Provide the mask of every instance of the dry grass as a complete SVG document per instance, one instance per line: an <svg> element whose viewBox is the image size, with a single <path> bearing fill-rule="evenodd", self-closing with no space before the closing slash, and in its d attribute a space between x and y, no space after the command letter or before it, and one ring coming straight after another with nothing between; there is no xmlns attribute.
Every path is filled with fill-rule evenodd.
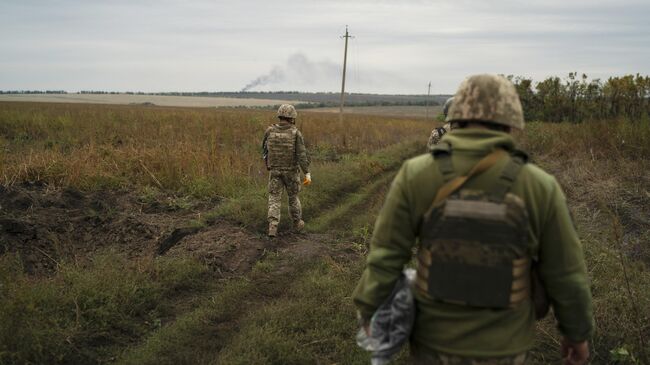
<svg viewBox="0 0 650 365"><path fill-rule="evenodd" d="M0 183L10 185L23 181L29 181L47 184L73 186L85 189L112 187L155 186L164 190L177 191L197 196L234 196L251 184L264 183L267 175L261 159L260 143L265 128L275 121L274 113L266 111L221 110L51 104L0 103ZM430 126L425 122L405 120L394 121L384 118L358 117L342 126L335 116L311 113L301 113L298 124L303 133L313 158L317 164L340 160L344 155L370 153L405 139L426 138Z"/></svg>
<svg viewBox="0 0 650 365"><path fill-rule="evenodd" d="M242 212L251 220L263 220L264 187L267 175L260 158L260 142L264 128L275 120L272 112L223 109L216 110L151 107L54 104L0 103L0 184L7 185L35 182L57 186L74 186L89 190L103 188L152 189L201 197L225 196L229 200L223 207ZM647 348L650 335L650 248L650 127L648 123L619 122L576 125L530 123L520 140L535 162L558 178L566 193L585 251L592 287L597 328L593 342L594 364L622 363L639 364L650 362ZM336 200L364 186L374 192L373 182L388 175L405 155L414 153L417 140L424 146L432 124L421 121L350 115L345 124L340 124L336 115L300 112L299 126L302 130L313 158L316 184L305 192L305 214L325 227L348 213L336 211L336 207L363 207L362 199ZM341 326L353 327L354 312L348 300L333 322L330 306L314 313L310 308L316 303L336 305L341 298L323 297L348 292L362 265L350 265L350 270L339 276L317 268L305 278L321 278L322 290L313 290L312 279L292 282L289 299L292 310L288 314L284 302L257 304L267 326L263 332L254 332L259 318L253 314L244 322L242 335L233 337L223 355L234 363L258 353L239 356L239 349L250 347L244 334L254 334L257 341L290 351L295 358L318 359L324 353L333 362L357 357L348 353L353 334L341 333ZM317 351L301 353L295 350L310 345L285 334L283 324L296 318L310 326L318 325L318 338L333 339ZM556 362L558 355L558 335L551 317L539 324L539 344L534 355L538 363ZM375 203L359 224L347 227L365 238ZM165 350L176 343L174 328L169 328L169 339L156 344ZM196 327L184 328L191 333L199 333L212 324L196 320ZM10 286L26 298L32 296L31 284L24 288ZM55 280L55 289L76 288L74 283L63 285ZM7 307L22 308L8 300ZM321 206L334 209L329 215ZM269 338L268 333L283 335Z"/></svg>
<svg viewBox="0 0 650 365"><path fill-rule="evenodd" d="M561 124L530 124L522 144L531 152L536 162L557 177L565 192L583 244L592 286L596 331L593 341L594 364L622 363L640 364L649 362L650 318L650 250L648 246L650 225L650 129L648 123L610 122L579 125ZM540 324L537 358L540 362L557 361L556 349L559 338L552 320L548 319Z"/></svg>

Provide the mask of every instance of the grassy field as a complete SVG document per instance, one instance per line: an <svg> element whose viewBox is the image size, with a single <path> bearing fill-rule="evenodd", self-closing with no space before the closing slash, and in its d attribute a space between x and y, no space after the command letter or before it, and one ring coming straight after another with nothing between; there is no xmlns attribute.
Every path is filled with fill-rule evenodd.
<svg viewBox="0 0 650 365"><path fill-rule="evenodd" d="M278 105L286 102L293 103L303 103L298 99L269 99L238 97L213 97L151 95L113 94L0 94L0 101L11 102L38 102L61 103L80 103L103 104L121 104L125 105L132 104L152 105L161 106L196 107L260 107Z"/></svg>
<svg viewBox="0 0 650 365"><path fill-rule="evenodd" d="M301 193L308 234L289 234L285 216L279 240L264 239L267 176L260 157L260 140L266 126L275 120L272 111L70 104L0 103L0 363L241 364L365 363L369 357L353 344L356 322L350 296L361 272L372 225L392 177L404 159L422 153L433 123L417 119L350 114L342 125L335 114L300 111L298 125L303 132L313 160L313 183ZM647 246L650 228L650 127L646 124L620 121L582 125L530 123L518 139L539 165L556 175L564 188L585 249L594 298L597 329L593 342L593 364L641 364L650 361L647 349L650 332L650 250ZM559 336L551 317L540 323L533 363L557 363Z"/></svg>
<svg viewBox="0 0 650 365"><path fill-rule="evenodd" d="M357 115L363 115L386 116L395 117L418 118L426 118L428 113L429 120L436 120L436 118L442 111L442 107L437 105L426 108L425 106L408 106L362 106L346 107L344 111L346 114ZM332 113L339 113L339 108L330 107L332 108L316 108L310 109L317 112Z"/></svg>

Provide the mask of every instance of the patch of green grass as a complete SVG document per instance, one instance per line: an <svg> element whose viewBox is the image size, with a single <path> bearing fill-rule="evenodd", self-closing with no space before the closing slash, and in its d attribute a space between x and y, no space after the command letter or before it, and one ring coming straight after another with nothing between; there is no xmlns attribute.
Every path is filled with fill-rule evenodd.
<svg viewBox="0 0 650 365"><path fill-rule="evenodd" d="M300 274L295 281L288 283L286 293L281 297L256 310L252 311L239 322L240 330L220 354L217 362L221 364L291 364L336 363L347 364L368 362L369 356L358 348L354 342L354 335L357 328L352 301L350 295L356 283L349 278L359 276L361 269L359 262L351 263L339 263L329 258L312 263L310 269Z"/></svg>
<svg viewBox="0 0 650 365"><path fill-rule="evenodd" d="M423 151L424 145L419 141L407 141L386 148L372 155L361 154L354 156L348 155L336 163L319 163L313 167L312 172L314 182L309 187L303 187L300 197L303 210L303 216L309 228L311 220L316 218L323 212L337 205L351 194L365 186L376 183L375 179L380 178L384 173L397 169L405 159ZM266 229L267 202L268 194L266 185L250 185L250 190L241 192L241 196L227 201L216 210L219 215L235 221L261 232ZM287 200L283 196L282 215L287 218ZM285 218L281 220L281 229L289 226L289 219ZM318 222L316 226L323 226Z"/></svg>
<svg viewBox="0 0 650 365"><path fill-rule="evenodd" d="M38 280L24 274L19 257L10 255L0 258L0 355L0 364L30 364L84 363L88 364L104 362L115 356L117 350L160 326L161 319L169 310L169 300L183 292L200 290L205 284L206 267L192 261L162 258L157 260L132 262L122 255L110 252L97 255L87 267L62 262L57 273L51 278Z"/></svg>
<svg viewBox="0 0 650 365"><path fill-rule="evenodd" d="M367 202L371 203L374 198L381 190L387 186L394 177L394 173L389 173L378 177L368 185L362 188L357 192L348 194L345 200L331 209L322 213L307 227L309 231L316 232L330 231L334 229L349 233L354 227L367 228L368 219L373 222L376 216L376 211L372 209L368 209Z"/></svg>
<svg viewBox="0 0 650 365"><path fill-rule="evenodd" d="M157 202L160 198L162 194L159 189L151 186L143 186L140 190L138 198L139 201L146 204L151 204Z"/></svg>
<svg viewBox="0 0 650 365"><path fill-rule="evenodd" d="M240 330L227 346L222 349L216 362L220 364L360 364L369 362L370 355L358 347L354 340L358 326L354 307L351 296L357 281L349 279L359 277L363 268L363 260L337 260L326 256L311 263L308 270L301 272L294 282L288 283L284 295L253 311L239 321ZM405 348L393 363L398 364L405 364L408 356Z"/></svg>
<svg viewBox="0 0 650 365"><path fill-rule="evenodd" d="M184 191L189 195L195 198L208 198L215 195L218 190L218 188L214 181L212 181L206 177L197 177L193 179L187 178L183 181L182 186L184 187Z"/></svg>
<svg viewBox="0 0 650 365"><path fill-rule="evenodd" d="M194 309L181 315L172 323L151 334L143 343L125 352L118 362L122 364L187 364L220 363L216 359L221 349L228 344L240 327L239 321L245 312L263 305L266 299L281 296L286 290L286 286L298 272L305 268L306 263L298 264L292 267L282 268L283 262L278 253L269 253L267 257L256 264L248 277L230 280L219 286L213 294L208 296Z"/></svg>
<svg viewBox="0 0 650 365"><path fill-rule="evenodd" d="M234 280L221 287L218 294L212 296L193 310L176 318L174 322L160 329L147 338L142 344L125 352L117 363L124 364L192 364L214 363L214 359L223 340L224 332L231 330L237 324L230 322L236 318L236 313L241 310L242 301L247 299L255 287L252 282L244 280Z"/></svg>

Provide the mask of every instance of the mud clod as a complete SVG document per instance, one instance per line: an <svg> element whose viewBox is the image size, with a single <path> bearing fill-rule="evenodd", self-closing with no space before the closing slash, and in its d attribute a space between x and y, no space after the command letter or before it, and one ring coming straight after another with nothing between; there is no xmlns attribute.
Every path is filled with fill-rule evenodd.
<svg viewBox="0 0 650 365"><path fill-rule="evenodd" d="M189 235L194 234L200 230L200 227L187 227L185 228L178 228L173 231L170 236L161 241L158 250L158 254L162 255L174 246L181 240L185 237Z"/></svg>

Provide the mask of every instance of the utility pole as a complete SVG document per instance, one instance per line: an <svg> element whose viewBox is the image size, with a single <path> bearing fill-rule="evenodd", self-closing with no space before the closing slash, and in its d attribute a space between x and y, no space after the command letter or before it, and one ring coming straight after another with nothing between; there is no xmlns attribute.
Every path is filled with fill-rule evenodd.
<svg viewBox="0 0 650 365"><path fill-rule="evenodd" d="M345 87L346 69L347 57L348 39L353 37L349 35L348 31L348 27L346 24L346 31L344 36L342 36L345 40L343 67L342 84L340 102L340 108L339 121L342 122L343 120L343 109L344 105Z"/></svg>
<svg viewBox="0 0 650 365"><path fill-rule="evenodd" d="M425 100L425 120L429 121L428 120L428 106L430 95L431 86L431 82L429 82L428 85L428 90L427 97Z"/></svg>

